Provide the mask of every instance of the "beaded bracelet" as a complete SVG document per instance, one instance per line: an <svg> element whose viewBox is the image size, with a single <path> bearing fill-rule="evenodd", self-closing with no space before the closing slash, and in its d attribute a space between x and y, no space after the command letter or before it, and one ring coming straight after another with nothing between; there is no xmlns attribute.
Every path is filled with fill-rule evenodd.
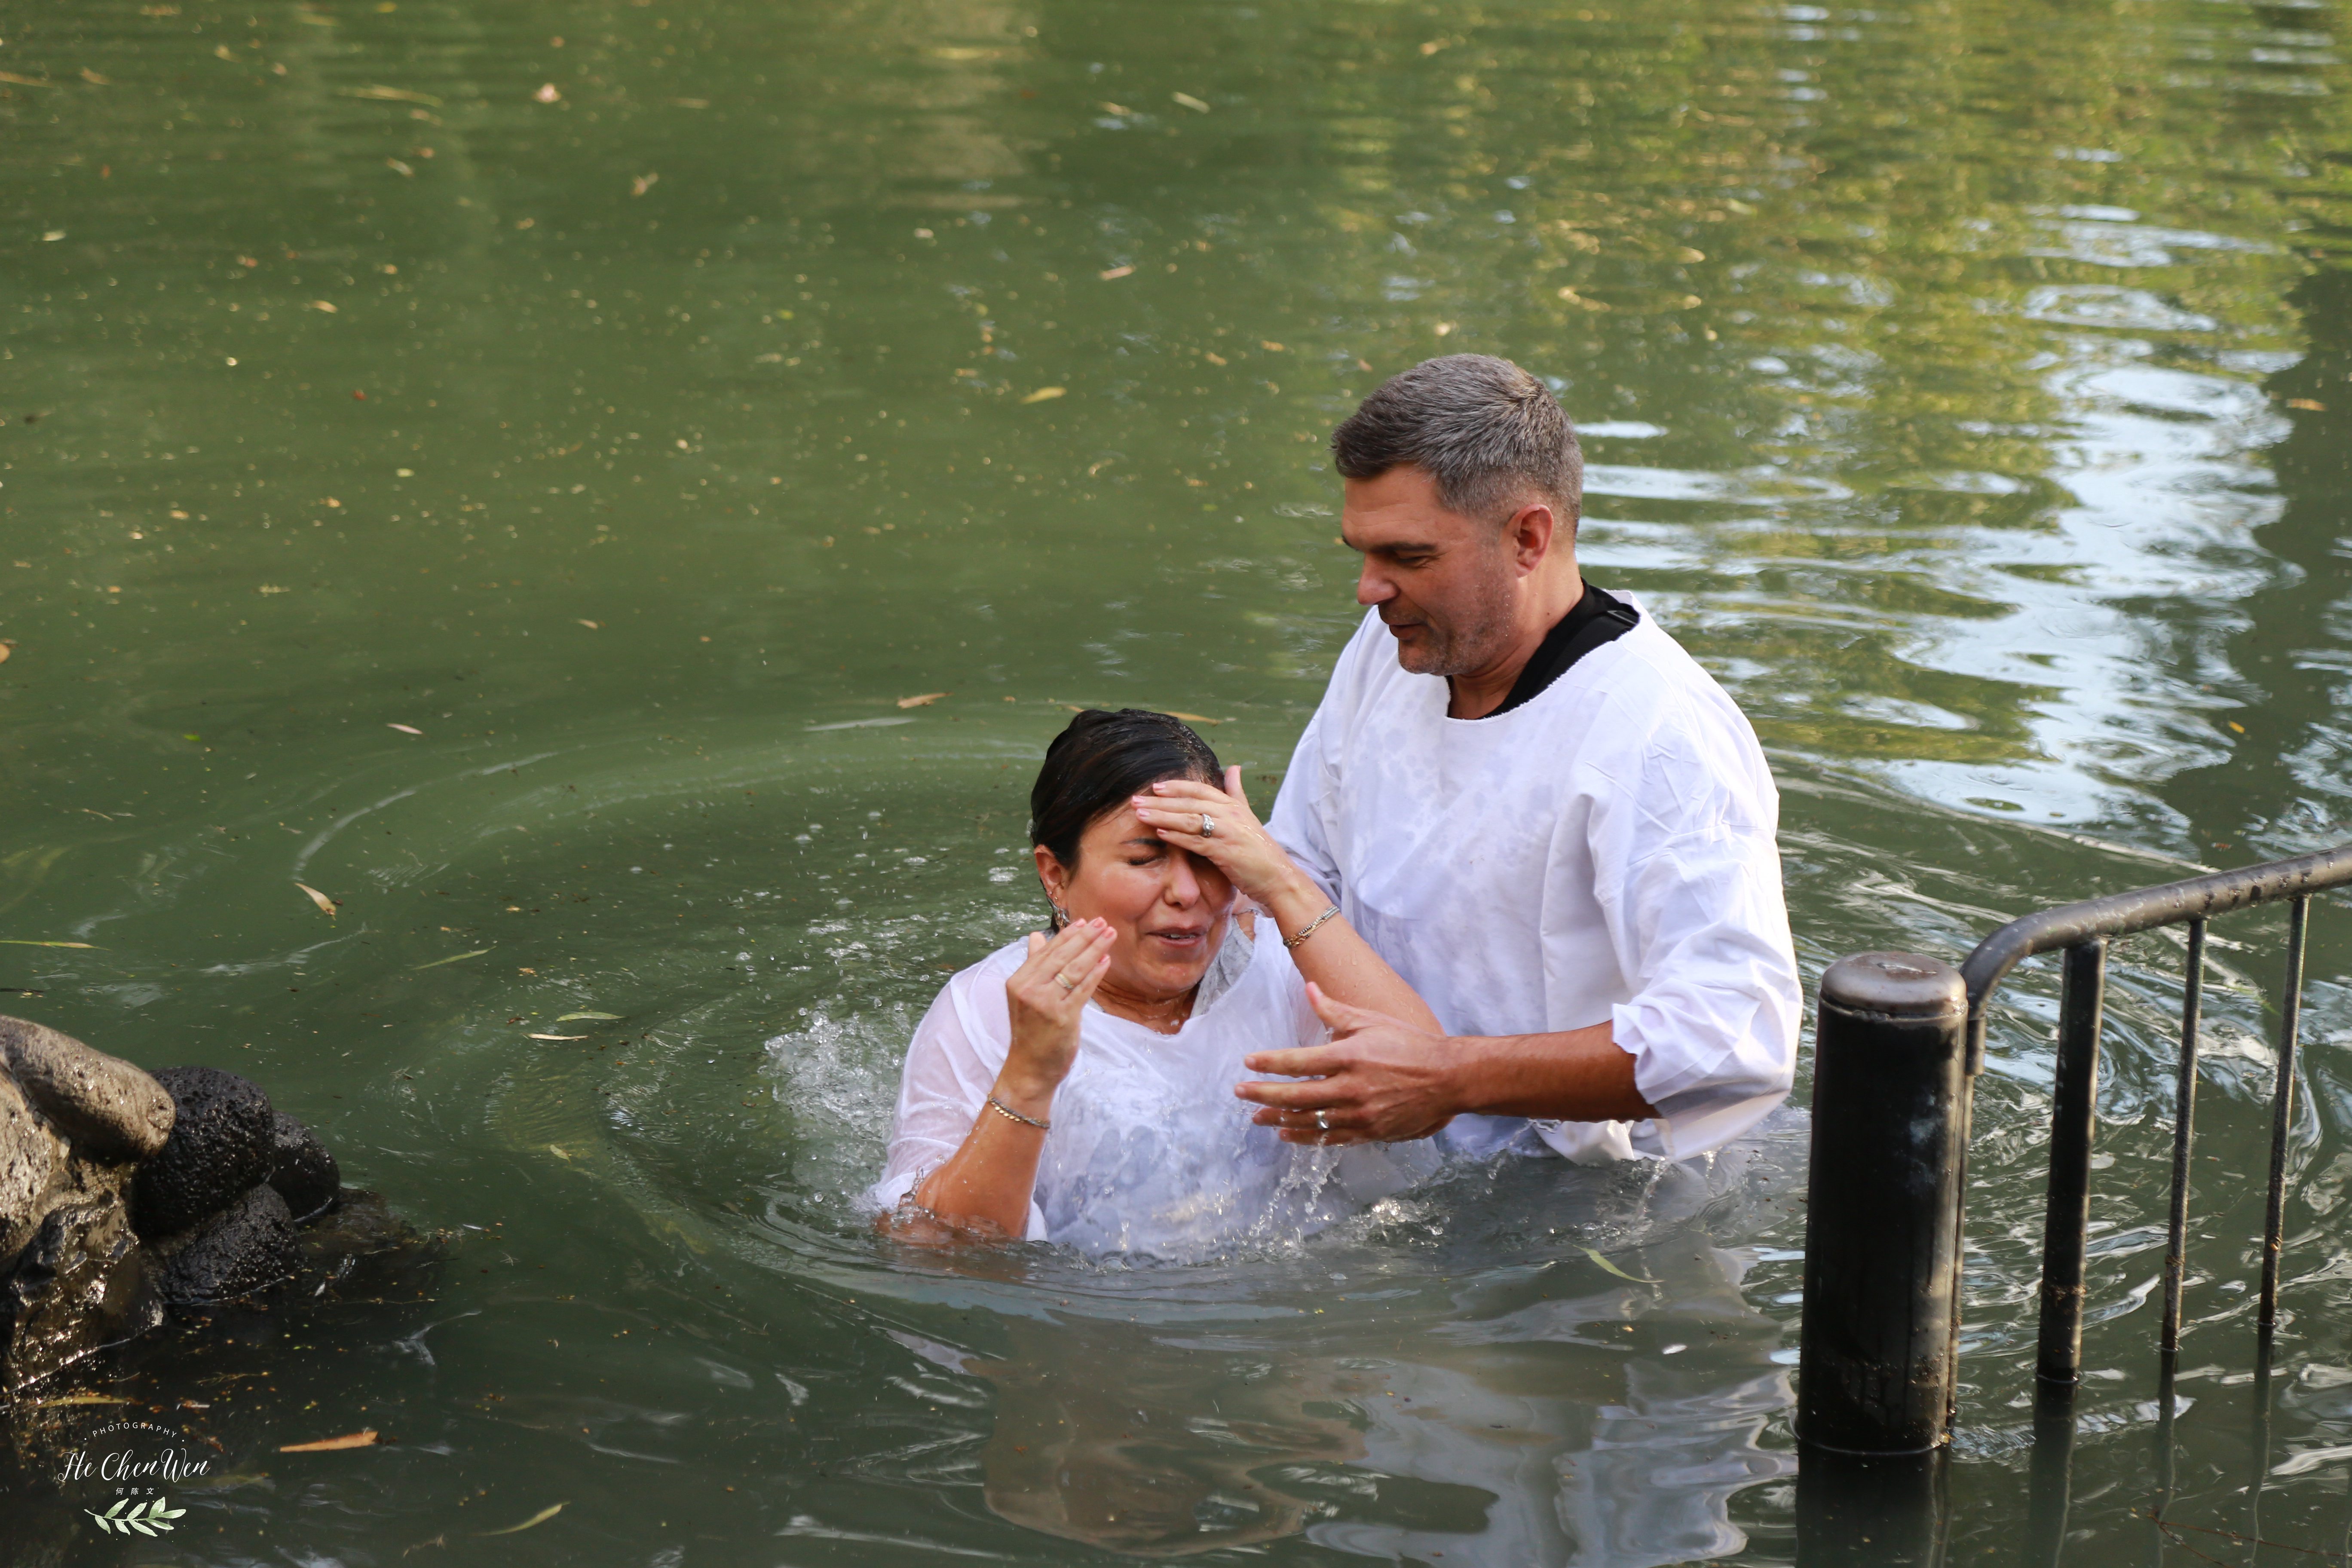
<svg viewBox="0 0 2352 1568"><path fill-rule="evenodd" d="M1003 1116L1012 1121L1040 1131L1050 1131L1050 1121L1031 1118L1011 1110L991 1094L986 1097L986 1104Z"/></svg>

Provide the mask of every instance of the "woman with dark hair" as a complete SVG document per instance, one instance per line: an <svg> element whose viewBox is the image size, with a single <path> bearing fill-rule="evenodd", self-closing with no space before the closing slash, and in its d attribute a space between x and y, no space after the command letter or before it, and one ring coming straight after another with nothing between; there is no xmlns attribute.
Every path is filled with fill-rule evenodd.
<svg viewBox="0 0 2352 1568"><path fill-rule="evenodd" d="M1297 1237L1422 1179L1437 1163L1429 1143L1320 1148L1313 1137L1257 1126L1233 1090L1249 1054L1313 1044L1356 1008L1435 1028L1434 1017L1266 834L1243 796L1239 768L1224 769L1197 732L1166 713L1082 711L1050 746L1032 794L1033 855L1055 929L1011 944L949 980L910 1041L886 1172L869 1193L886 1232L921 1241L973 1234L1061 1242L1087 1249L1189 1257L1239 1242Z"/></svg>

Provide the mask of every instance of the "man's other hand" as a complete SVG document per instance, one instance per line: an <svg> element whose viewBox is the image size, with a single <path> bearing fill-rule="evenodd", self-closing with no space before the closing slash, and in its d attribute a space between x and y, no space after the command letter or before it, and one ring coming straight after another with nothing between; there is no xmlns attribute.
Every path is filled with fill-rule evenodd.
<svg viewBox="0 0 2352 1568"><path fill-rule="evenodd" d="M1252 1118L1257 1124L1277 1127L1287 1142L1335 1145L1415 1140L1433 1135L1458 1111L1446 1037L1381 1014L1334 1001L1310 982L1307 991L1312 1007L1335 1036L1327 1045L1250 1055L1244 1062L1250 1070L1310 1080L1299 1082L1246 1081L1234 1086L1236 1096L1263 1107Z"/></svg>

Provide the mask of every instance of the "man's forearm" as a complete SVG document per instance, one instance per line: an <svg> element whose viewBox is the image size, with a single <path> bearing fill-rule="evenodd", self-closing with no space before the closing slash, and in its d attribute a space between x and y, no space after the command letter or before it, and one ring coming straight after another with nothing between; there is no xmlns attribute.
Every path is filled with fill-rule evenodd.
<svg viewBox="0 0 2352 1568"><path fill-rule="evenodd" d="M1507 1037L1455 1037L1447 1044L1459 1053L1455 1112L1585 1121L1646 1120L1658 1114L1635 1086L1635 1058L1614 1044L1612 1025L1605 1023L1569 1031Z"/></svg>

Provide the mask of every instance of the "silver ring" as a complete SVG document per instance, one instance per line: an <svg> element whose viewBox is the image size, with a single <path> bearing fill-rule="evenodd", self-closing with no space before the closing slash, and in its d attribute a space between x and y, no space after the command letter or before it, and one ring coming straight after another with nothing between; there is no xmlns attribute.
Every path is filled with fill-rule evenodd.
<svg viewBox="0 0 2352 1568"><path fill-rule="evenodd" d="M1215 825L1213 818L1205 812L1201 815L1200 836L1205 838L1214 837Z"/></svg>
<svg viewBox="0 0 2352 1568"><path fill-rule="evenodd" d="M1318 1110L1314 1114L1316 1124L1319 1130L1328 1131L1328 1110Z"/></svg>

